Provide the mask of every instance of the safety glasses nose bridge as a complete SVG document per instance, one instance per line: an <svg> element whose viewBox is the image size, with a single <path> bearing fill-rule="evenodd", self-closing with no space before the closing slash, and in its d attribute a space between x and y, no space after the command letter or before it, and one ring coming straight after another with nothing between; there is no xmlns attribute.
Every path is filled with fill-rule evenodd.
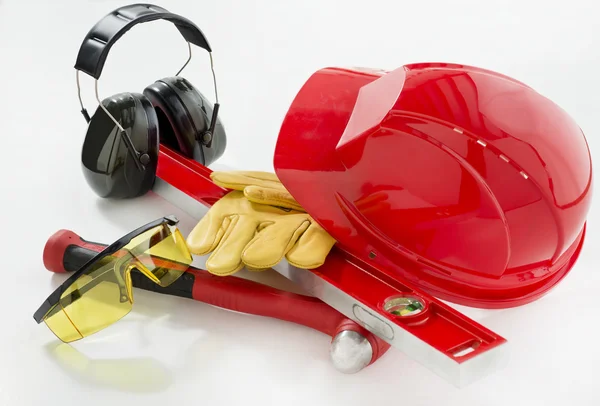
<svg viewBox="0 0 600 406"><path fill-rule="evenodd" d="M143 260L144 257L150 257L145 254L139 255L135 255L131 254L129 258L121 264L121 268L125 268L123 272L128 282L127 285L129 290L132 286L131 279L131 272L136 270L145 276L153 282L161 286L161 280L151 271L144 265Z"/></svg>
<svg viewBox="0 0 600 406"><path fill-rule="evenodd" d="M100 283L105 282L108 276L112 273L115 281L119 289L119 298L115 298L121 303L128 301L133 304L132 282L129 274L131 270L137 268L138 261L133 257L129 251L123 255L116 258L112 261L105 265L105 270L95 275L94 279L85 284L73 289L69 297L68 301L72 303L84 296L88 292L96 287ZM62 297L58 304L62 307L66 299L66 295Z"/></svg>
<svg viewBox="0 0 600 406"><path fill-rule="evenodd" d="M144 263L145 260L151 260L151 255L148 254L139 250L135 251L137 247L129 250L125 249L128 252L123 256L117 259L115 263L114 270L121 292L121 301L128 300L133 304L133 298L131 272L138 271L157 285L162 285L161 281ZM168 238L172 235L164 237Z"/></svg>

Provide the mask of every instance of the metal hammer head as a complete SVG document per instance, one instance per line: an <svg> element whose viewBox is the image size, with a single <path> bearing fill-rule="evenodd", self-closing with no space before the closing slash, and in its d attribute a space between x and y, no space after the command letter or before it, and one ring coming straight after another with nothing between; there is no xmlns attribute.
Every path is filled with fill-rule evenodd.
<svg viewBox="0 0 600 406"><path fill-rule="evenodd" d="M337 334L332 341L330 348L330 358L335 368L342 373L352 374L360 371L371 362L373 354L373 350L369 341L361 334L354 331L346 330Z"/></svg>

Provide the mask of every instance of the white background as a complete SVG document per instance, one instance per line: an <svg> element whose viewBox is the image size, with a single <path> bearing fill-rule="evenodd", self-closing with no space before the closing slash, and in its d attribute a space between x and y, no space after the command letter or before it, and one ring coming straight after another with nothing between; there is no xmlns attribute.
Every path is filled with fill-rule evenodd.
<svg viewBox="0 0 600 406"><path fill-rule="evenodd" d="M589 229L584 252L570 275L546 297L522 308L494 311L458 308L511 342L511 360L505 369L464 389L455 388L393 348L375 364L353 376L336 372L328 359L329 337L307 328L272 319L229 312L189 300L162 296L137 290L134 312L107 330L73 345L60 345L47 328L34 322L31 314L64 278L48 273L42 265L42 250L49 235L64 227L75 231L86 238L109 243L145 222L170 213L178 214L187 233L194 223L170 205L150 195L135 201L111 202L97 198L86 185L80 170L79 157L86 126L77 105L74 64L81 40L95 22L125 1L75 0L0 0L0 183L2 187L1 240L3 266L0 343L0 405L63 405L166 404L407 405L599 405L600 309L597 299L600 277L598 257L599 227L597 198L589 219ZM600 30L596 0L547 1L363 1L304 0L300 1L163 1L157 4L191 19L203 29L214 49L222 117L227 128L229 144L219 166L271 171L273 153L281 120L299 88L314 71L325 66L361 66L390 69L412 62L438 61L464 63L498 71L529 84L567 110L586 133L594 155L598 153ZM170 23L158 22L135 27L112 49L99 87L103 96L123 91L140 91L157 79L175 74L186 58L187 47ZM183 74L212 99L213 95L207 53L195 48L195 57ZM83 88L89 111L94 112L93 81L84 75ZM290 284L268 272L259 278L289 288Z"/></svg>

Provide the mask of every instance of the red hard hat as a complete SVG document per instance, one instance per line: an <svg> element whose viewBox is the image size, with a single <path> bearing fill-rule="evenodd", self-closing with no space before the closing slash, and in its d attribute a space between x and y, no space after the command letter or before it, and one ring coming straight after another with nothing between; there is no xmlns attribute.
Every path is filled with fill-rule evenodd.
<svg viewBox="0 0 600 406"><path fill-rule="evenodd" d="M275 151L274 168L281 181L302 206L338 241L339 247L386 270L391 275L400 275L437 297L465 305L489 308L511 307L535 300L559 282L573 266L584 240L586 217L590 206L592 178L591 156L582 130L561 108L523 83L497 73L469 66L438 63L410 64L389 72L379 70L328 68L315 72L298 92L282 124Z"/></svg>

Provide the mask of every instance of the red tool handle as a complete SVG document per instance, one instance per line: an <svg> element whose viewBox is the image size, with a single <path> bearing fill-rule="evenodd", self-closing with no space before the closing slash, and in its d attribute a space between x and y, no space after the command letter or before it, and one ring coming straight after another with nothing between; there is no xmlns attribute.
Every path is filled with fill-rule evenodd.
<svg viewBox="0 0 600 406"><path fill-rule="evenodd" d="M252 281L233 276L221 277L196 268L190 267L185 275L168 287L164 288L157 285L138 273L132 273L133 286L141 289L193 299L215 306L235 311L274 318L310 327L332 337L343 331L355 331L370 341L373 352L370 364L374 362L388 350L390 345L318 299L281 290ZM57 273L74 272L104 249L106 245L85 240L71 230L60 230L49 238L43 251L43 261L47 270Z"/></svg>

